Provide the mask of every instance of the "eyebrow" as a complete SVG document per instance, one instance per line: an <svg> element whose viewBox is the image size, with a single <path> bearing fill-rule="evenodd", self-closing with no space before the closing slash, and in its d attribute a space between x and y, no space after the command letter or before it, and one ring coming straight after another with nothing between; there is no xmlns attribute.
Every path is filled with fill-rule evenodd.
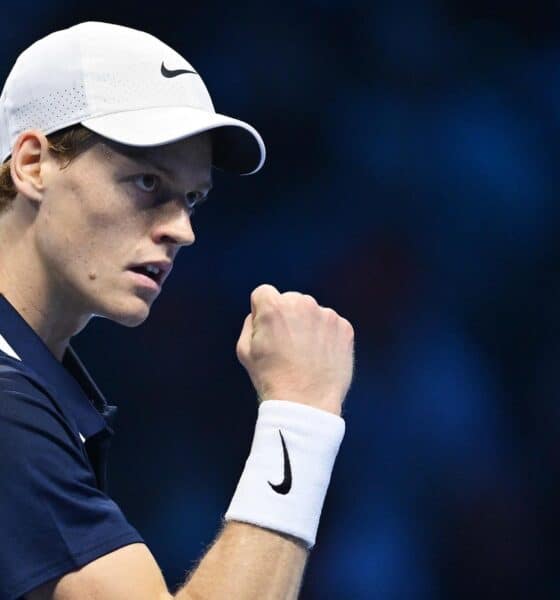
<svg viewBox="0 0 560 600"><path fill-rule="evenodd" d="M161 172L166 174L171 179L175 178L175 173L167 167L159 163L151 157L144 154L142 150L132 150L128 149L121 152L122 155L136 162L140 162L150 166ZM207 180L201 183L196 187L206 190L207 193L213 188L213 184L212 180Z"/></svg>

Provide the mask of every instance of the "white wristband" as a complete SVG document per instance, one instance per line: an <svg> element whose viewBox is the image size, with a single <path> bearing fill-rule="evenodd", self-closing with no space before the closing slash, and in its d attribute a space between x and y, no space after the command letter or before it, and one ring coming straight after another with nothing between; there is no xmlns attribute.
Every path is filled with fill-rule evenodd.
<svg viewBox="0 0 560 600"><path fill-rule="evenodd" d="M333 466L345 431L345 420L333 413L296 402L281 400L264 400L260 405L251 450L238 484L224 519L247 522L288 534L303 540L310 549L314 546L320 517Z"/></svg>

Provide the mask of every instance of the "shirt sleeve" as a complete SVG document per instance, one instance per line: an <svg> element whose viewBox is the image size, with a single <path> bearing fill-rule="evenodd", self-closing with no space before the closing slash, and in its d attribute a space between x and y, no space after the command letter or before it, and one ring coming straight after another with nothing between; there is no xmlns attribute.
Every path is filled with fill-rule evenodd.
<svg viewBox="0 0 560 600"><path fill-rule="evenodd" d="M96 486L95 475L84 450L77 443L68 423L47 396L21 374L0 377L0 600L20 600L24 594L45 582L58 577L124 545L145 541L127 520L117 504Z"/></svg>

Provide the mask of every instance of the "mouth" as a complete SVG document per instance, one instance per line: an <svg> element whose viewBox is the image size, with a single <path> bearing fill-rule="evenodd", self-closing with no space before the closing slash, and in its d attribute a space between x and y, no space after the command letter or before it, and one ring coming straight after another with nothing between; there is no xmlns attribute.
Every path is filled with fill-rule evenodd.
<svg viewBox="0 0 560 600"><path fill-rule="evenodd" d="M164 274L161 270L158 274L149 271L144 267L139 266L129 268L128 270L133 276L137 284L155 291L160 291Z"/></svg>
<svg viewBox="0 0 560 600"><path fill-rule="evenodd" d="M173 265L173 261L154 257L154 260L146 260L141 263L132 263L125 268L134 275L137 283L145 287L149 287L154 290L160 291L164 282L171 272Z"/></svg>

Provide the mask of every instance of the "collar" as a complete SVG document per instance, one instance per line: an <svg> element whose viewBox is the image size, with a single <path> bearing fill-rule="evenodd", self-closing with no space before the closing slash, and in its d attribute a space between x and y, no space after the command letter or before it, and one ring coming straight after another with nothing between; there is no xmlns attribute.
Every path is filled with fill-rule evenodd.
<svg viewBox="0 0 560 600"><path fill-rule="evenodd" d="M0 294L0 351L9 356L10 362L19 361L17 367L36 379L50 391L54 399L66 416L71 417L76 422L82 442L104 430L109 437L115 433L113 429L118 407L108 403L72 347L68 345L63 357L62 363L58 361L43 341L27 323L1 292Z"/></svg>

